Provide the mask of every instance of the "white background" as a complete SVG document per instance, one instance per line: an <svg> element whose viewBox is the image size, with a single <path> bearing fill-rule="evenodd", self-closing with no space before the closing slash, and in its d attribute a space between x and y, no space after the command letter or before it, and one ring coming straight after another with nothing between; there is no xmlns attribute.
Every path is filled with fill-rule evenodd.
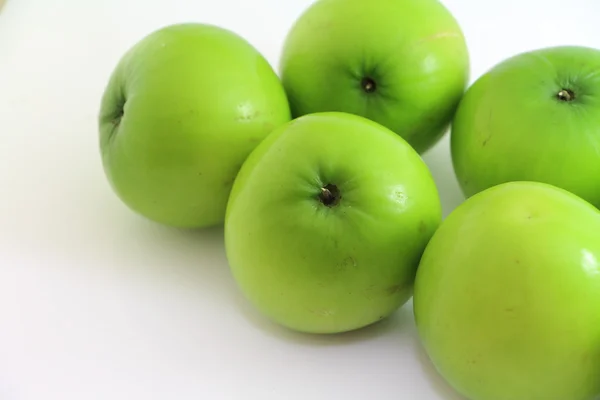
<svg viewBox="0 0 600 400"><path fill-rule="evenodd" d="M262 319L240 296L230 276L224 254L221 228L199 233L180 232L149 223L124 207L111 192L102 173L97 145L96 122L100 96L110 72L123 52L141 37L165 24L190 21L213 23L234 30L254 44L276 68L285 33L311 0L8 0L0 13L0 400L66 400L311 399L460 399L434 372L418 344L409 303L391 318L370 328L336 337L309 336L291 333ZM578 44L600 47L599 0L444 0L465 31L472 61L471 82L498 61L521 51L560 44ZM439 186L446 216L462 199L450 166L447 137L425 156Z"/></svg>

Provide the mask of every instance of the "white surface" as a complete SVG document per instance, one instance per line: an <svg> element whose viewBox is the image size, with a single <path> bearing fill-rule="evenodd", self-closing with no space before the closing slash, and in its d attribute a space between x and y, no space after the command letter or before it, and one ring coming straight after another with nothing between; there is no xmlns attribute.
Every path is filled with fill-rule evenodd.
<svg viewBox="0 0 600 400"><path fill-rule="evenodd" d="M391 319L367 329L335 337L317 337L290 333L264 320L239 295L227 269L220 229L191 234L159 227L133 214L116 199L104 179L97 148L96 115L105 81L121 54L144 35L164 24L187 21L211 22L232 29L246 37L276 66L285 33L310 0L161 0L7 0L0 16L0 400L58 400L319 399L382 399L455 400L460 399L433 371L418 345L409 303ZM522 50L560 44L579 44L600 47L599 6L598 0L444 0L465 30L472 59L472 81L495 63ZM461 200L449 161L447 137L425 156L438 182L446 216Z"/></svg>

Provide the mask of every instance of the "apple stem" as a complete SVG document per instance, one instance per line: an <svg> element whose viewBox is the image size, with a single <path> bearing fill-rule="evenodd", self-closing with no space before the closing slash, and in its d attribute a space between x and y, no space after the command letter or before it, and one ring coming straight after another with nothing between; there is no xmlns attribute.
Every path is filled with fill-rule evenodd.
<svg viewBox="0 0 600 400"><path fill-rule="evenodd" d="M568 89L563 89L557 94L557 98L562 101L570 101L574 100L575 96L574 92L572 90Z"/></svg>
<svg viewBox="0 0 600 400"><path fill-rule="evenodd" d="M319 199L324 205L329 207L334 206L339 202L341 196L340 195L339 190L336 185L328 184L321 188L321 192L319 195Z"/></svg>
<svg viewBox="0 0 600 400"><path fill-rule="evenodd" d="M371 78L370 77L366 77L362 79L361 84L362 87L365 92L370 93L375 91L376 89L376 85L375 81Z"/></svg>

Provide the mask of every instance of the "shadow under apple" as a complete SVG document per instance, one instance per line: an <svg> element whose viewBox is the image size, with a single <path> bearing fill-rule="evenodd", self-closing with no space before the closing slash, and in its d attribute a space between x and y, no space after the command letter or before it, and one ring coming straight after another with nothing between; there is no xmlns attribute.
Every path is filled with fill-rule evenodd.
<svg viewBox="0 0 600 400"><path fill-rule="evenodd" d="M279 340L287 341L302 345L311 346L331 346L348 345L373 339L385 335L401 335L406 334L412 320L412 315L411 310L406 307L401 308L388 317L362 328L342 333L330 334L316 334L299 332L292 330L274 322L263 315L238 291L236 297L236 303L242 315L246 321L262 332Z"/></svg>
<svg viewBox="0 0 600 400"><path fill-rule="evenodd" d="M208 299L213 304L223 304L232 303L237 289L229 269L224 248L224 233L222 225L201 229L178 229L165 226L146 220L142 217L132 217L127 223L121 224L119 231L114 233L114 253L118 260L114 263L127 274L133 274L138 278L155 285L162 290L176 290L192 298L194 302L203 303Z"/></svg>
<svg viewBox="0 0 600 400"><path fill-rule="evenodd" d="M344 345L376 338L382 335L395 334L407 334L408 327L412 324L412 308L403 307L389 317L365 327L344 333L326 335L295 332L270 320L251 304L238 287L231 273L225 251L223 226L194 230L179 229L162 226L140 217L133 217L125 235L131 240L134 236L137 249L152 248L152 252L147 257L139 256L147 260L151 258L150 263L141 263L139 259L128 268L145 269L139 273L146 279L186 286L188 291L203 291L205 300L208 296L212 302L231 305L248 324L265 334L277 339L308 346L317 346ZM130 242L126 247L132 247Z"/></svg>

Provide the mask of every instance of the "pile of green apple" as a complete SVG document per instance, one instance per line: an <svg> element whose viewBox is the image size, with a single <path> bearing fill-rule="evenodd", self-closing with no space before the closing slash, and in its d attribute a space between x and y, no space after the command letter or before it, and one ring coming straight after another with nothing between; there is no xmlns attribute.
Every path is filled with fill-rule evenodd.
<svg viewBox="0 0 600 400"><path fill-rule="evenodd" d="M227 260L240 290L262 315L290 329L311 334L334 334L360 329L390 316L411 298L420 341L437 370L456 390L471 400L591 400L600 397L600 64L600 50L578 46L561 46L536 49L504 59L469 86L469 51L457 19L437 0L316 0L295 22L284 41L278 73L246 39L222 27L200 23L183 23L162 27L142 38L123 55L109 79L100 105L99 132L103 168L114 192L131 210L157 223L177 228L198 229L223 225ZM449 129L450 155L466 200L443 219L439 193L423 156Z"/></svg>

